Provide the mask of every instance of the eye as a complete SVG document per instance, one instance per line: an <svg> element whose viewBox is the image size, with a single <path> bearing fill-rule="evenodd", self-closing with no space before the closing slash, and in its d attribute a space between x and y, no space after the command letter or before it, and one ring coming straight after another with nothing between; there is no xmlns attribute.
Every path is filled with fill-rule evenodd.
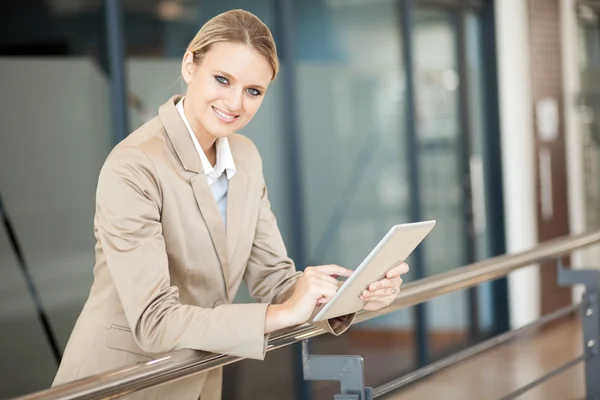
<svg viewBox="0 0 600 400"><path fill-rule="evenodd" d="M262 94L259 90L252 88L248 88L246 91L251 95L257 97L255 96L260 96Z"/></svg>
<svg viewBox="0 0 600 400"><path fill-rule="evenodd" d="M220 83L221 84L226 85L230 82L225 77L216 75L218 76L215 76L216 81Z"/></svg>

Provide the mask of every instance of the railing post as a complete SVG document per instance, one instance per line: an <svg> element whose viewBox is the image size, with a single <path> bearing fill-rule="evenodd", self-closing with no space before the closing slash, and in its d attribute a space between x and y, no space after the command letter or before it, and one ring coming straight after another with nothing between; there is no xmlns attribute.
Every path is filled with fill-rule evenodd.
<svg viewBox="0 0 600 400"><path fill-rule="evenodd" d="M359 356L338 356L316 355L310 355L308 351L308 340L302 340L302 356L304 380L315 380L338 381L340 384L341 393L334 395L334 400L372 400L372 389L364 387L364 378L363 359Z"/></svg>
<svg viewBox="0 0 600 400"><path fill-rule="evenodd" d="M600 325L600 321L599 317L600 313L598 290L589 290L586 288L582 303L582 315L583 335L586 358L585 364L586 378L586 398L589 400L600 400L600 358L599 353Z"/></svg>
<svg viewBox="0 0 600 400"><path fill-rule="evenodd" d="M599 301L600 279L600 271L588 269L565 269L559 261L558 270L558 280L560 285L565 286L571 286L577 284L584 284L585 290L581 303L581 311L583 342L585 358L585 374L586 396L586 400L600 400L600 356L599 351L600 347L600 305Z"/></svg>

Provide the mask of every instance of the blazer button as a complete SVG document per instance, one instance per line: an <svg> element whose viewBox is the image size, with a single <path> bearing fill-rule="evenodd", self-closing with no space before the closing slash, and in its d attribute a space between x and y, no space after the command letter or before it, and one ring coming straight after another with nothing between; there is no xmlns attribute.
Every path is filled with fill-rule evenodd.
<svg viewBox="0 0 600 400"><path fill-rule="evenodd" d="M225 303L221 300L217 300L214 304L213 308L215 308L219 306L224 304Z"/></svg>

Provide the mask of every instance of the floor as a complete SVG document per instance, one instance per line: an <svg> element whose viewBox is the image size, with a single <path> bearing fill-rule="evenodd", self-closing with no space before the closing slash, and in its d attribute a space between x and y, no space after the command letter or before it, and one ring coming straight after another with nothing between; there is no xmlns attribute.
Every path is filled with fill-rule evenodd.
<svg viewBox="0 0 600 400"><path fill-rule="evenodd" d="M580 325L577 319L569 320L498 347L444 370L397 393L382 397L387 400L442 399L471 399L475 400L498 399L542 376L552 370L582 354L582 343ZM525 400L572 400L585 399L584 380L584 365L580 363L574 367L551 379L517 398Z"/></svg>
<svg viewBox="0 0 600 400"><path fill-rule="evenodd" d="M577 357L582 353L581 336L578 319L572 317L567 320L509 342L439 372L404 389L381 398L388 400L454 399L467 400L497 400L542 376L553 369ZM376 387L401 376L414 368L412 364L414 344L402 335L392 344L383 336L378 340L360 335L347 334L337 337L325 335L314 340L311 350L313 354L361 354L364 360L366 386ZM247 360L225 367L225 382L236 382L224 385L224 400L259 398L263 400L275 400L300 397L290 395L290 389L298 394L299 387L295 385L293 366L299 361L293 348L285 347L267 355L265 362ZM520 396L520 400L577 400L585 398L583 363L578 365ZM329 382L311 382L309 398L313 400L330 400L339 389L339 385Z"/></svg>

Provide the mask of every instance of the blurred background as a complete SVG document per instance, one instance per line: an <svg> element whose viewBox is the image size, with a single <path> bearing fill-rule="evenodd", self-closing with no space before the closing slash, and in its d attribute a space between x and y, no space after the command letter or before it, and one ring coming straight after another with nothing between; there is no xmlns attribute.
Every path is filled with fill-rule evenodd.
<svg viewBox="0 0 600 400"><path fill-rule="evenodd" d="M56 372L58 360L89 291L94 263L94 198L99 168L114 145L150 118L171 95L186 91L180 79L180 61L190 40L206 20L229 9L243 8L259 16L273 31L283 67L254 120L242 131L256 143L262 155L272 204L289 251L299 267L333 262L354 269L393 224L436 218L438 226L409 261L411 268L406 283L497 255L526 249L551 238L600 227L600 128L600 1L560 0L3 0L0 6L0 86L2 92L0 154L0 399L48 388ZM320 336L312 341L316 352L363 355L368 386L380 384L573 302L571 289L556 287L555 268L532 269L354 326L343 337ZM225 399L331 398L331 384L302 384L296 348L288 347L269 354L264 362L242 361L225 368ZM588 250L574 256L581 265L600 265L598 254ZM251 301L243 288L236 301Z"/></svg>

